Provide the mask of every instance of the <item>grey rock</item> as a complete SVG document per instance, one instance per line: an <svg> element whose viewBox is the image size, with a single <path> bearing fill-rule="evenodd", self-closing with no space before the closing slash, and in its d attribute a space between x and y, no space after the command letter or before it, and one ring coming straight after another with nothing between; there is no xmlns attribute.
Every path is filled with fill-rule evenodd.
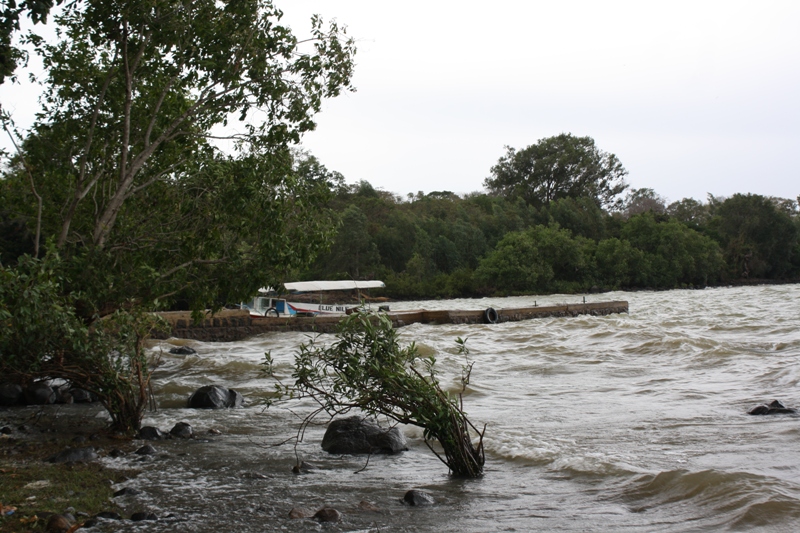
<svg viewBox="0 0 800 533"><path fill-rule="evenodd" d="M151 445L147 444L136 450L135 454L140 455L153 455L157 453L155 448Z"/></svg>
<svg viewBox="0 0 800 533"><path fill-rule="evenodd" d="M175 437L181 438L188 439L193 437L193 429L191 425L185 422L179 422L170 430L170 434Z"/></svg>
<svg viewBox="0 0 800 533"><path fill-rule="evenodd" d="M392 454L407 450L406 438L398 428L381 428L374 420L356 416L333 420L329 425L322 440L322 449L330 453L337 454L350 454L385 453Z"/></svg>
<svg viewBox="0 0 800 533"><path fill-rule="evenodd" d="M189 408L202 408L213 409L237 407L241 407L244 403L244 399L241 394L232 389L228 389L218 385L210 385L199 388L189 399Z"/></svg>
<svg viewBox="0 0 800 533"><path fill-rule="evenodd" d="M313 516L313 518L321 522L339 522L342 517L341 513L337 510L333 508L326 507L317 511Z"/></svg>
<svg viewBox="0 0 800 533"><path fill-rule="evenodd" d="M788 408L778 400L773 400L770 404L764 405L760 405L750 410L747 414L754 415L788 414L796 413L796 409Z"/></svg>
<svg viewBox="0 0 800 533"><path fill-rule="evenodd" d="M198 353L194 349L188 346L180 346L169 349L169 354L182 355L192 355Z"/></svg>
<svg viewBox="0 0 800 533"><path fill-rule="evenodd" d="M139 434L139 438L145 440L164 440L170 437L168 434L155 427L149 426L145 426L140 429Z"/></svg>
<svg viewBox="0 0 800 533"><path fill-rule="evenodd" d="M413 489L406 492L403 498L402 503L413 506L424 506L433 505L435 502L433 496L426 492L414 489Z"/></svg>

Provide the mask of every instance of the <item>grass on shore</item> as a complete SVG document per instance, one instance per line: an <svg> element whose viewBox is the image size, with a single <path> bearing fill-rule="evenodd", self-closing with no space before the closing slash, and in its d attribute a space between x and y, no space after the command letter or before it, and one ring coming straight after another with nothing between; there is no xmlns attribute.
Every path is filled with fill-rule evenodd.
<svg viewBox="0 0 800 533"><path fill-rule="evenodd" d="M79 524L102 511L122 512L113 499L112 486L135 476L137 472L107 468L98 462L53 464L46 459L68 447L94 446L105 449L125 444L112 436L102 435L102 427L93 420L94 411L87 410L85 416L56 416L64 413L54 408L46 409L31 417L31 410L25 408L4 410L0 414L0 425L13 430L8 434L0 434L0 533L14 533L44 531L50 515L71 512ZM77 435L96 435L92 443L78 444L73 440Z"/></svg>
<svg viewBox="0 0 800 533"><path fill-rule="evenodd" d="M79 522L102 511L118 511L112 500L111 485L127 479L123 472L106 469L97 464L51 464L38 461L12 464L6 461L0 461L0 490L3 515L0 519L0 531L12 533L27 531L44 531L49 516L53 514L62 514L69 508L74 509L73 514L82 513L77 517Z"/></svg>

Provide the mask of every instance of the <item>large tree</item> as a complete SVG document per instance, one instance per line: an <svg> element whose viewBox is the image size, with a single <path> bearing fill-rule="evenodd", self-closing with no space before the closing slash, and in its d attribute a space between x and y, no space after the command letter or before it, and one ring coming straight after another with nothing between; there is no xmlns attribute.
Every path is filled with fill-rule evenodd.
<svg viewBox="0 0 800 533"><path fill-rule="evenodd" d="M627 186L623 180L627 172L615 155L599 150L591 137L578 137L565 133L556 136L540 139L537 143L520 150L506 146L506 153L491 170L491 176L484 181L484 185L491 193L510 198L523 198L528 204L538 207L546 205L551 201L569 197L573 198L592 197L600 207L610 207Z"/></svg>
<svg viewBox="0 0 800 533"><path fill-rule="evenodd" d="M349 89L355 46L334 23L326 27L318 17L312 19L310 38L301 41L280 21L282 14L269 0L86 0L66 3L55 21L58 38L53 44L31 34L29 39L43 59L45 74L41 113L0 180L0 211L4 225L23 223L28 230L14 233L20 238L41 234L49 252L42 261L17 254L27 248L13 239L0 240L4 280L19 280L20 290L0 291L0 319L17 310L24 291L46 294L41 302L59 302L53 321L64 326L64 343L59 341L60 330L45 333L57 342L42 342L23 354L20 343L0 343L0 360L14 367L0 366L4 379L61 378L115 400L107 402L117 428L130 430L139 427L150 373L141 355L139 310L152 310L165 300L200 310L248 298L260 287L283 280L287 273L309 263L331 236L334 221L328 204L335 184L332 175L309 172L291 150L304 132L311 130L322 100ZM40 312L15 315L14 330L31 338L44 329ZM94 345L93 335L109 327L112 342ZM222 136L235 144L225 153L213 143ZM43 255L35 238L32 255Z"/></svg>
<svg viewBox="0 0 800 533"><path fill-rule="evenodd" d="M323 209L332 184L326 178L294 171L290 146L315 125L313 119L323 100L350 88L354 46L334 23L327 27L315 16L308 40L302 41L280 22L282 14L270 1L246 0L219 2L214 0L88 1L68 4L55 20L61 38L53 44L31 35L30 39L45 62L46 75L42 114L24 143L1 194L11 215L27 216L30 226L41 225L43 237L53 239L59 252L79 270L96 272L92 279L73 275L72 285L94 296L94 305L110 310L131 295L144 301L182 297L198 308L241 297L313 257L330 225ZM238 152L223 155L211 142L222 136L235 143Z"/></svg>

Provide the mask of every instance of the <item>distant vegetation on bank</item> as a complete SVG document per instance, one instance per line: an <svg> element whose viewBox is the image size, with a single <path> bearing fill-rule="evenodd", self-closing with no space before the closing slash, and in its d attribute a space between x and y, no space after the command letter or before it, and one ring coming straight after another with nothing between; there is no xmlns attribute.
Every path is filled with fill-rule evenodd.
<svg viewBox="0 0 800 533"><path fill-rule="evenodd" d="M386 281L386 295L396 298L439 298L624 289L668 289L734 283L800 280L800 214L796 200L739 193L726 198L709 195L705 203L688 197L670 204L651 188L629 190L621 179L626 173L614 156L598 150L590 138L577 138L566 134L544 140L520 152L510 148L486 180L487 191L461 196L445 191L403 197L375 188L366 182L339 187L331 204L341 220L339 230L330 248L302 273L302 278L349 279L375 278Z"/></svg>

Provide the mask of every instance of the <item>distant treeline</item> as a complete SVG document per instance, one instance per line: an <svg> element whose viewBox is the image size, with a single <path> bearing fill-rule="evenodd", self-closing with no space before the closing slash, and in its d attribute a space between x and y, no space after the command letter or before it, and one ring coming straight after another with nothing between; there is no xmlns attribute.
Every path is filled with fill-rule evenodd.
<svg viewBox="0 0 800 533"><path fill-rule="evenodd" d="M300 276L305 279L382 279L387 283L386 295L395 298L439 298L536 293L572 293L596 290L686 288L738 282L797 280L800 276L800 215L797 201L740 193L724 199L709 195L706 204L690 198L668 204L651 189L633 190L616 202L603 206L596 196L571 196L567 194L539 203L515 194L477 193L461 196L448 192L419 193L406 199L363 183L339 188L332 205L342 218L333 246Z"/></svg>

